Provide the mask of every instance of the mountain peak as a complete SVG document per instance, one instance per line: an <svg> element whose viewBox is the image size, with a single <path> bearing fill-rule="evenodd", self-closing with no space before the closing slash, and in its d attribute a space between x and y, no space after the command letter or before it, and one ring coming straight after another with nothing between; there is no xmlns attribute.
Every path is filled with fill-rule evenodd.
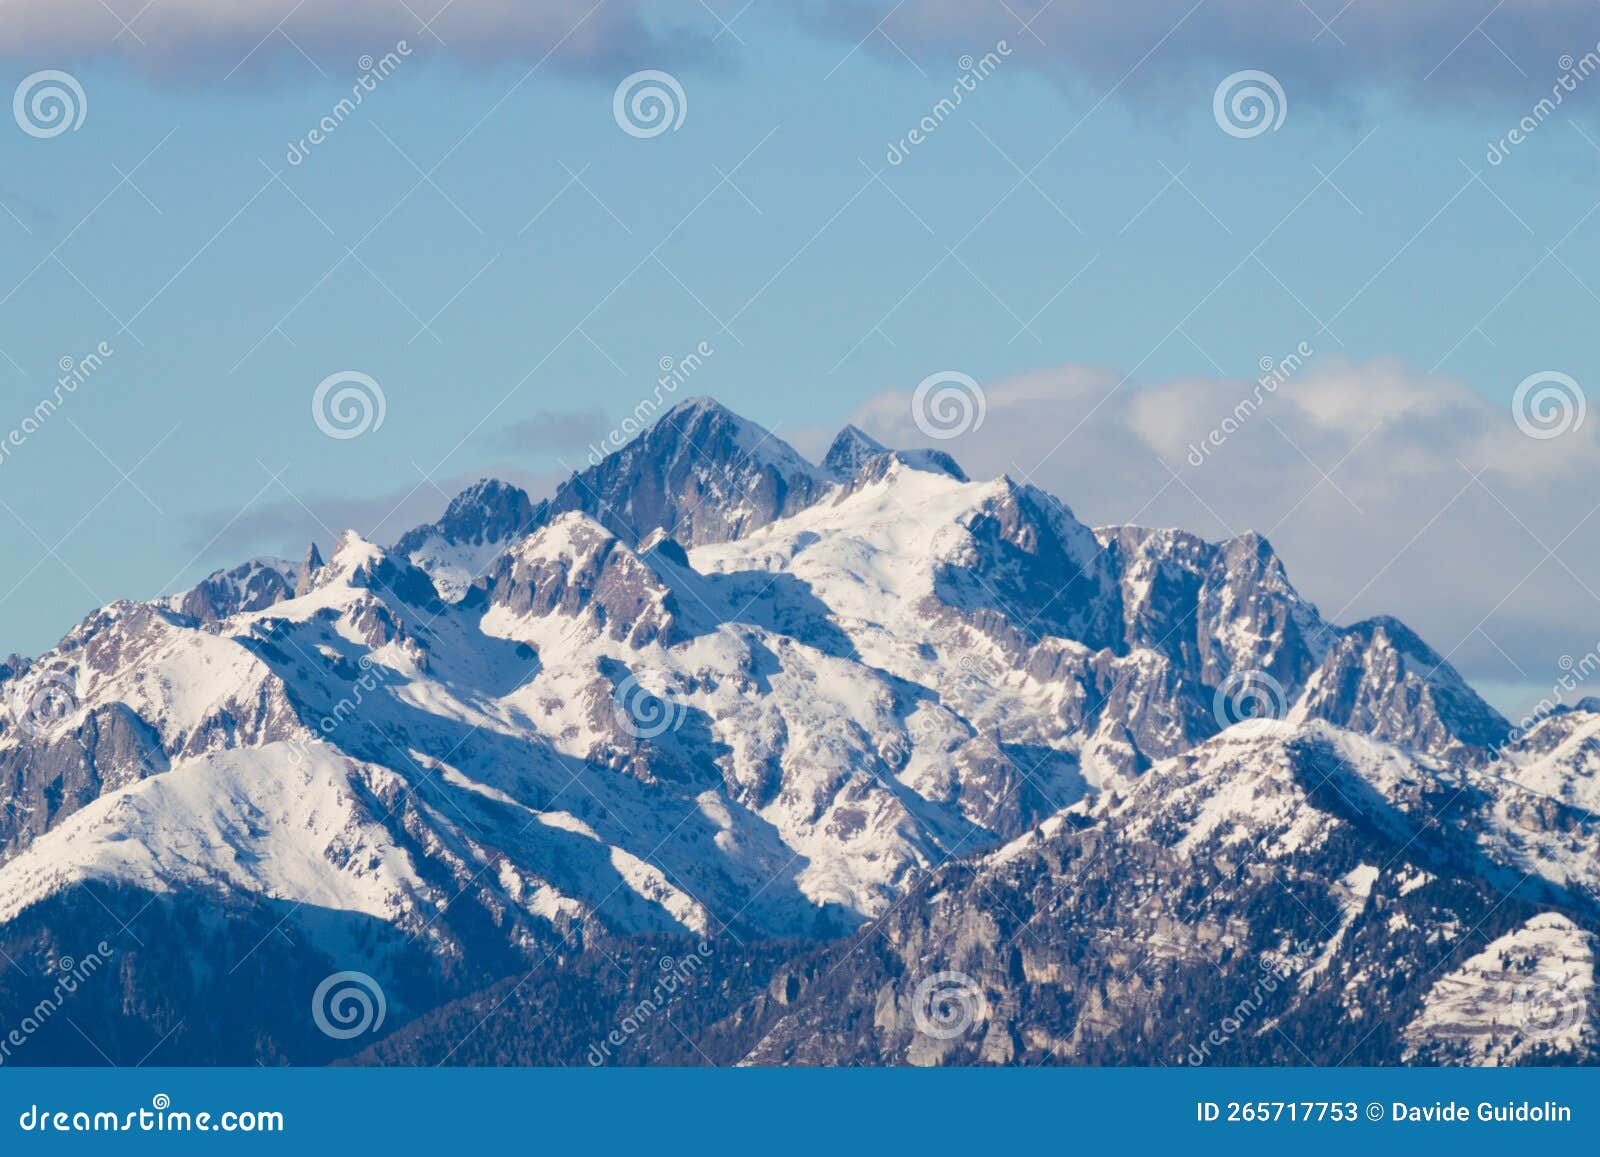
<svg viewBox="0 0 1600 1157"><path fill-rule="evenodd" d="M441 597L451 602L459 601L505 547L541 524L542 506L536 506L523 488L486 476L455 495L438 521L413 528L394 544L394 553L422 569L433 581Z"/></svg>
<svg viewBox="0 0 1600 1157"><path fill-rule="evenodd" d="M1425 752L1447 755L1462 744L1489 749L1504 741L1511 725L1481 698L1448 662L1398 619L1380 615L1343 628L1307 687L1300 710L1306 718L1322 718L1342 727Z"/></svg>
<svg viewBox="0 0 1600 1157"><path fill-rule="evenodd" d="M1369 645L1385 643L1407 657L1439 669L1447 669L1448 665L1442 657L1403 622L1391 615L1377 615L1353 624L1345 630L1345 634L1359 638Z"/></svg>
<svg viewBox="0 0 1600 1157"><path fill-rule="evenodd" d="M354 529L346 529L339 537L326 564L309 573L305 590L297 590L297 596L335 586L369 590L376 594L392 596L404 603L434 608L440 604L435 585L426 573L407 558L367 539Z"/></svg>
<svg viewBox="0 0 1600 1157"><path fill-rule="evenodd" d="M231 568L214 571L190 590L167 601L171 607L203 623L215 623L236 613L259 610L293 596L299 568L287 560L268 557L257 557Z"/></svg>
<svg viewBox="0 0 1600 1157"><path fill-rule="evenodd" d="M853 424L847 424L837 435L823 460L823 470L838 480L845 483L877 480L883 476L890 463L898 463L912 469L946 475L964 483L970 480L956 462L945 452L931 449L897 450L888 448Z"/></svg>
<svg viewBox="0 0 1600 1157"><path fill-rule="evenodd" d="M707 414L726 418L741 422L746 420L711 395L697 395L685 399L668 409L662 416L684 418L694 415Z"/></svg>
<svg viewBox="0 0 1600 1157"><path fill-rule="evenodd" d="M395 544L396 553L408 556L416 552L432 537L452 546L477 545L506 541L527 532L534 518L535 508L526 490L494 478L484 477L463 490L450 501L445 511L436 522L418 527L410 531Z"/></svg>
<svg viewBox="0 0 1600 1157"><path fill-rule="evenodd" d="M313 588L315 572L322 568L325 564L317 544L313 541L309 545L298 572L293 592L297 596L305 594Z"/></svg>
<svg viewBox="0 0 1600 1157"><path fill-rule="evenodd" d="M459 493L451 502L447 510L463 504L480 504L497 501L523 493L521 489L513 485L489 476L483 476Z"/></svg>
<svg viewBox="0 0 1600 1157"><path fill-rule="evenodd" d="M886 447L852 424L848 424L839 431L823 460L823 468L843 479L853 478L867 460L888 451Z"/></svg>
<svg viewBox="0 0 1600 1157"><path fill-rule="evenodd" d="M369 540L354 529L347 529L341 533L335 543L327 566L337 572L351 571L381 562L386 553L380 545Z"/></svg>
<svg viewBox="0 0 1600 1157"><path fill-rule="evenodd" d="M658 451L669 448L682 453L686 441L688 450L725 465L744 458L756 463L769 463L788 472L815 476L819 472L785 442L761 425L740 415L711 397L694 397L666 411L634 444L618 453L626 455L634 447Z"/></svg>
<svg viewBox="0 0 1600 1157"><path fill-rule="evenodd" d="M546 514L584 511L626 542L638 543L656 529L664 529L685 547L730 540L811 505L832 487L833 480L767 429L736 414L714 399L691 398L666 411L632 442L560 486Z"/></svg>

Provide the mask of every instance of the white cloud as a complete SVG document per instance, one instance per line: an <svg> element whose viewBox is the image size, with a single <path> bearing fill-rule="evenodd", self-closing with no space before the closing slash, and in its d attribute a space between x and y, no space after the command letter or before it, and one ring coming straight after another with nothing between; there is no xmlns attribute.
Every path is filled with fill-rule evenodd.
<svg viewBox="0 0 1600 1157"><path fill-rule="evenodd" d="M1454 378L1423 374L1388 359L1360 364L1314 353L1300 370L1272 391L1246 381L1202 379L1123 385L1118 373L1079 365L986 385L987 417L981 429L944 442L924 437L912 419L910 390L880 394L850 418L888 444L943 447L978 478L1003 473L1027 478L1067 502L1084 522L1182 526L1213 540L1252 529L1266 534L1282 556L1298 588L1343 624L1383 612L1401 616L1477 683L1518 685L1531 702L1547 693L1561 673L1560 656L1581 657L1600 640L1600 419L1590 414L1581 427L1545 441L1521 433L1508 405L1493 404ZM1260 394L1259 407L1237 407ZM1213 430L1222 444L1204 447Z"/></svg>
<svg viewBox="0 0 1600 1157"><path fill-rule="evenodd" d="M318 0L300 5L286 0L8 0L0 23L0 56L48 64L111 56L131 59L152 72L202 79L263 72L286 60L303 62L301 52L325 67L352 67L362 53L380 57L402 39L426 55L448 55L471 62L548 58L552 67L616 71L669 52L676 61L704 56L709 37L671 30L661 20L681 16L691 8L674 3L652 7L648 19L639 0L444 0Z"/></svg>

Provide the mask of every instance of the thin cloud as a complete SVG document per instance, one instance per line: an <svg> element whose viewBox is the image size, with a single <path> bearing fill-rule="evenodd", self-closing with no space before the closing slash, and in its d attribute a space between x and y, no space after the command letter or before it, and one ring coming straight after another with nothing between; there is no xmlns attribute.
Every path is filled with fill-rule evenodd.
<svg viewBox="0 0 1600 1157"><path fill-rule="evenodd" d="M307 57L321 68L351 70L362 55L381 57L403 39L418 55L451 57L472 64L525 60L547 62L551 68L608 74L671 60L677 67L709 56L714 26L690 12L699 6L670 4L652 8L648 16L640 0L406 0L343 0L339 3L294 3L290 0L156 0L9 0L0 27L0 57L51 64L109 57L130 60L153 74L203 80L270 73L286 63L304 69Z"/></svg>
<svg viewBox="0 0 1600 1157"><path fill-rule="evenodd" d="M605 416L596 410L582 411L549 411L507 424L487 436L486 440L501 449L511 452L564 455L574 462L582 460L591 444L603 438L608 428Z"/></svg>
<svg viewBox="0 0 1600 1157"><path fill-rule="evenodd" d="M389 545L413 527L437 520L451 498L482 477L493 477L525 488L535 500L552 492L560 477L503 466L490 468L479 474L464 474L422 485L369 496L275 496L270 493L245 511L218 509L191 519L186 549L196 553L197 574L183 576L188 582L213 569L230 566L255 554L299 559L312 541L326 551L341 532L352 528L370 541Z"/></svg>
<svg viewBox="0 0 1600 1157"><path fill-rule="evenodd" d="M822 6L802 6L811 28L892 59L901 52L953 68L960 54L983 55L1000 39L1007 39L1018 61L1067 81L1087 81L1098 92L1115 86L1124 94L1178 87L1190 92L1197 74L1211 83L1239 69L1263 69L1282 81L1291 101L1339 96L1371 83L1423 96L1548 87L1570 64L1557 64L1564 57L1582 58L1600 39L1600 14L1589 0L1507 0L1497 5L1464 6L1456 0L1387 0L1383 3L1312 0L1306 4L1267 0L1130 0L1116 5L1041 3L1018 5L974 4L967 0L909 0L885 16L882 3L839 0Z"/></svg>

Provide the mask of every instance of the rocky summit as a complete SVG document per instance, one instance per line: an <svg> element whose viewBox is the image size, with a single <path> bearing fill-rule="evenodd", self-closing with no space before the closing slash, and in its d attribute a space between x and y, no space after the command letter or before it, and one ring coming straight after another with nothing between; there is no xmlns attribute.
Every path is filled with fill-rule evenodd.
<svg viewBox="0 0 1600 1157"><path fill-rule="evenodd" d="M1585 703L1513 729L1426 643L1396 619L1327 623L1258 534L1213 543L1176 529L1085 525L1058 498L1005 477L974 481L944 452L892 450L851 426L818 465L713 400L681 403L634 441L539 500L504 482L483 480L389 547L349 532L293 561L255 558L171 597L104 606L43 655L0 664L0 1021L35 1025L8 1063L803 1064L1509 1064L1596 1059L1595 933L1600 932L1600 704Z"/></svg>

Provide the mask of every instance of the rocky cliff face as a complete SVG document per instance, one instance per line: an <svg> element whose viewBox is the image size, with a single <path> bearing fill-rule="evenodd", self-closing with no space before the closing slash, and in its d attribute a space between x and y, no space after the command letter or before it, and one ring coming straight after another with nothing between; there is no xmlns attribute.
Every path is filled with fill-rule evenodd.
<svg viewBox="0 0 1600 1157"><path fill-rule="evenodd" d="M1444 660L1401 623L1388 617L1361 622L1343 631L1312 678L1301 708L1304 718L1318 718L1412 748L1442 754L1463 746L1490 750L1506 740L1511 726L1484 703Z"/></svg>

